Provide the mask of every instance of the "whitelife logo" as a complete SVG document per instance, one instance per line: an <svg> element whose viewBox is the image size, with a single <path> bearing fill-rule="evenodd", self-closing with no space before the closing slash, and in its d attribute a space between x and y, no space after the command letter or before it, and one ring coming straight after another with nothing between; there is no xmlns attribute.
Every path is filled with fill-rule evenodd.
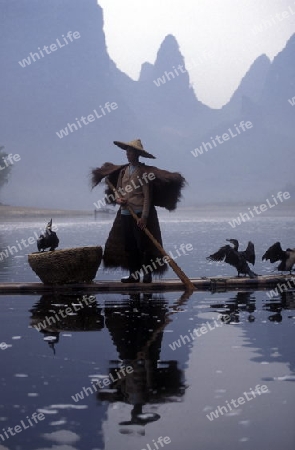
<svg viewBox="0 0 295 450"><path fill-rule="evenodd" d="M42 49L38 47L39 52L35 53L30 52L29 56L21 61L17 61L23 69L24 68L28 66L33 62L35 62L48 55L68 45L75 40L79 39L81 37L79 32L76 31L73 33L69 30L66 36L62 35L62 41L61 43L59 39L56 39L55 43L54 43L49 46L44 45ZM67 41L69 40L70 42Z"/></svg>
<svg viewBox="0 0 295 450"><path fill-rule="evenodd" d="M174 250L177 254L175 256L172 251L169 251L169 257L167 253L167 255L161 258L157 257L154 262L153 258L150 260L150 264L144 265L142 265L141 269L136 271L130 275L135 279L140 278L140 276L143 276L149 273L151 273L159 267L161 267L165 265L165 264L169 264L169 261L174 260L175 260L180 256L185 256L189 254L185 252L187 251L186 250L189 252L193 250L193 248L192 244L186 244L182 243L178 248L178 250L176 245Z"/></svg>
<svg viewBox="0 0 295 450"><path fill-rule="evenodd" d="M218 418L220 413L220 415L227 414L234 409L231 407L237 408L242 405L247 401L251 401L252 400L258 396L262 395L262 394L270 392L267 386L265 385L259 386L261 385L257 385L254 390L254 392L250 387L250 392L243 392L244 396L242 396L237 399L232 399L230 402L226 401L226 405L222 406L218 406L216 410L211 412L211 413L206 415L207 418L211 421Z"/></svg>
<svg viewBox="0 0 295 450"><path fill-rule="evenodd" d="M212 150L214 145L215 148L219 145L221 145L227 141L236 137L242 134L242 132L245 132L253 127L253 125L251 121L241 121L239 125L234 124L234 131L230 128L226 131L229 131L224 133L221 135L223 136L217 135L214 137L216 138L210 137L212 143L203 141L200 147L195 149L191 151L194 157L197 157L210 149Z"/></svg>
<svg viewBox="0 0 295 450"><path fill-rule="evenodd" d="M21 239L21 241L16 240L14 245L6 247L7 248L1 251L0 252L0 261L3 261L6 257L7 259L10 255L12 256L20 251L22 251L30 246L36 244L37 241L40 235L39 236L37 232L33 232L35 237L32 236L27 239ZM55 226L51 228L53 231L57 231L59 229ZM41 233L45 232L44 231L41 227Z"/></svg>
<svg viewBox="0 0 295 450"><path fill-rule="evenodd" d="M59 321L66 318L69 314L70 315L74 314L82 309L86 306L87 307L96 301L96 297L92 295L88 297L84 294L81 301L77 304L72 304L72 307L68 307L63 310L60 309L56 314L50 316L46 316L45 320L33 326L39 332L43 330L45 330L49 327L54 324L54 325Z"/></svg>
<svg viewBox="0 0 295 450"><path fill-rule="evenodd" d="M294 289L295 285L295 277L292 276L290 280L287 281L287 283L284 283L278 284L276 288L266 293L266 294L270 300L271 299L274 297L278 297L280 292L281 293L288 291L288 289Z"/></svg>
<svg viewBox="0 0 295 450"><path fill-rule="evenodd" d="M269 29L283 21L290 18L295 15L295 10L291 7L293 6L289 5L288 9L275 14L267 17L268 18L263 19L260 24L254 26L253 30L252 28L252 32L255 36L256 35Z"/></svg>
<svg viewBox="0 0 295 450"><path fill-rule="evenodd" d="M182 74L186 73L192 69L197 67L206 62L213 59L213 55L211 53L207 53L197 58L197 62L195 59L191 59L187 64L186 62L186 67L182 64L178 64L177 69L174 65L171 69L171 71L165 71L163 75L159 77L155 80L153 80L153 83L158 87L159 87L174 79Z"/></svg>
<svg viewBox="0 0 295 450"><path fill-rule="evenodd" d="M132 366L122 366L120 369L115 371L116 378L115 376L115 379L111 373L107 376L103 377L103 381L97 380L91 380L92 386L87 387L83 387L83 390L70 397L74 400L75 403L85 399L85 395L87 397L92 394L98 390L97 385L101 389L123 378L128 376L128 374L131 374L134 370Z"/></svg>
<svg viewBox="0 0 295 450"><path fill-rule="evenodd" d="M5 349L9 348L13 346L5 343L5 342L1 342L3 343L0 343L0 349L3 350L7 350Z"/></svg>
<svg viewBox="0 0 295 450"><path fill-rule="evenodd" d="M219 314L217 320L213 319L213 324L207 321L206 324L202 324L200 328L194 328L192 332L189 331L190 337L187 335L180 335L180 339L179 339L171 344L169 344L169 346L174 352L177 348L181 348L182 346L195 340L196 337L200 337L205 334L209 331L211 331L221 327L226 323L230 322L230 315L225 315ZM220 321L222 317L223 321Z"/></svg>
<svg viewBox="0 0 295 450"><path fill-rule="evenodd" d="M137 178L139 185L136 185L136 182L133 180L131 180L131 184L126 185L125 189L121 187L117 188L118 193L123 197L132 192L136 189L142 187L140 186L144 186L145 182L147 184L151 181L155 179L155 175L152 171L151 173L143 172L142 177L138 176L137 177ZM107 203L115 202L117 198L121 197L111 194L107 194L104 198L93 203L96 209L99 209L107 206Z"/></svg>
<svg viewBox="0 0 295 450"><path fill-rule="evenodd" d="M80 119L76 118L75 121L76 119L77 124L73 123L68 123L66 127L58 132L56 132L57 136L61 139L64 137L69 135L69 131L72 133L80 128L82 128L81 121L85 126L89 125L89 123L93 122L97 119L99 119L106 115L114 110L118 109L118 106L116 102L106 102L103 108L100 104L99 108L102 115L99 114L96 109L93 110L94 114L89 114L87 117L82 115Z"/></svg>
<svg viewBox="0 0 295 450"><path fill-rule="evenodd" d="M27 423L23 420L21 420L20 424L13 427L8 427L7 429L3 428L3 432L0 434L0 438L2 442L9 439L12 436L14 436L22 431L34 426L36 424L38 424L38 421L42 421L45 419L45 415L42 413L34 412L30 419L28 416L26 417L27 421ZM1 445L0 448L4 448Z"/></svg>
<svg viewBox="0 0 295 450"><path fill-rule="evenodd" d="M171 443L171 440L169 436L165 436L164 439L161 435L156 442L153 438L153 447L149 444L150 443L146 444L146 448L142 449L143 450L159 450L164 447L164 444L166 444L166 445ZM158 445L159 443L160 445L160 446Z"/></svg>
<svg viewBox="0 0 295 450"><path fill-rule="evenodd" d="M2 161L0 164L0 171L3 170L4 170L8 167L12 166L15 162L17 162L21 160L21 158L19 154L13 154L15 155L10 154L6 156L2 156Z"/></svg>
<svg viewBox="0 0 295 450"><path fill-rule="evenodd" d="M248 209L249 213L240 213L238 217L237 218L233 218L232 221L228 222L231 227L234 228L239 225L243 222L249 221L255 217L254 213L254 211L256 215L260 215L263 212L267 211L267 210L272 208L279 204L278 199L281 203L285 200L287 200L291 198L290 193L286 191L286 192L282 193L281 191L277 193L276 197L272 194L273 203L268 199L266 199L266 203L264 203L258 206L254 206L252 211L250 207Z"/></svg>

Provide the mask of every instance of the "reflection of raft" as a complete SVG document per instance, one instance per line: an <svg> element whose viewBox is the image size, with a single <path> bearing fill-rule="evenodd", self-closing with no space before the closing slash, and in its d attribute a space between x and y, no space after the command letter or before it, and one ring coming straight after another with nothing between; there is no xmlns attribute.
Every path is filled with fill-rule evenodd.
<svg viewBox="0 0 295 450"><path fill-rule="evenodd" d="M90 284L80 284L82 283L46 286L40 283L0 283L0 294L42 293L55 291L58 292L89 292L93 293L98 292L142 292L185 291L185 286L181 281L176 279L165 279L157 281L157 280L149 284L138 283L130 284L124 284L119 281L97 281ZM292 275L266 275L251 279L247 277L215 277L193 278L191 280L195 287L196 291L223 291L244 289L254 290L273 289L278 287L278 293L295 288L294 279Z"/></svg>
<svg viewBox="0 0 295 450"><path fill-rule="evenodd" d="M85 247L36 253L28 254L28 261L31 267L44 284L57 285L73 283L90 283L95 277L102 258L102 247L97 246L95 247Z"/></svg>

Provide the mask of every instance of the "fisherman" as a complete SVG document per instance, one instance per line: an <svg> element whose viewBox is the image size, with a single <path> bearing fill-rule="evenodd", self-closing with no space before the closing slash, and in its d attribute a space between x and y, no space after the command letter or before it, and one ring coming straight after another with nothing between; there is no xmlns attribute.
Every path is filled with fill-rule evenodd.
<svg viewBox="0 0 295 450"><path fill-rule="evenodd" d="M120 207L105 246L104 257L104 266L109 268L121 267L129 270L129 276L122 278L121 283L138 283L143 275L143 283L151 283L153 274L161 275L168 269L167 264L163 262L162 255L146 235L144 231L146 226L156 240L162 245L162 238L159 223L155 206L162 206L170 211L175 209L181 195L181 190L186 182L179 173L173 173L139 162L139 157L154 159L156 158L142 147L142 142L138 139L128 142L114 141L115 145L126 151L128 164L117 166L106 162L102 167L92 170L92 187L96 186L106 176L117 190L117 195L109 188L105 190L107 203L118 203ZM129 208L133 210L137 217L136 222L131 214Z"/></svg>
<svg viewBox="0 0 295 450"><path fill-rule="evenodd" d="M127 160L129 164L121 170L118 178L117 189L124 195L116 200L120 206L123 237L126 251L128 255L129 276L121 279L122 283L132 283L140 281L139 273L147 266L151 259L148 250L148 244L147 237L143 230L146 227L151 205L151 187L149 180L155 178L146 176L145 165L139 162L139 157L150 158L156 159L153 155L144 150L140 140L137 140L126 143L114 140L114 144L126 151ZM151 283L152 279L151 271L147 271L143 276L143 283ZM136 223L126 205L133 209L138 218Z"/></svg>

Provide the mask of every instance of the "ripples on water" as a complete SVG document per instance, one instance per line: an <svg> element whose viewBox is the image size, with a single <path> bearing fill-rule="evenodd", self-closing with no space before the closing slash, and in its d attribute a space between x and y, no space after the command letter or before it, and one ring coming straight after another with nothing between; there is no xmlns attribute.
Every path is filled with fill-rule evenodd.
<svg viewBox="0 0 295 450"><path fill-rule="evenodd" d="M34 412L45 414L45 419L5 440L0 438L0 450L82 450L115 449L157 450L155 444L160 436L170 438L171 443L158 448L193 450L238 449L295 450L294 418L295 380L294 328L295 324L295 295L292 291L281 294L278 298L269 299L266 291L236 292L196 292L189 298L179 293L151 294L95 294L95 302L63 318L59 311L80 303L82 296L62 295L48 295L0 296L0 337L1 381L0 429L5 430L31 418ZM255 242L257 257L257 273L268 273L273 270L271 264L261 263L261 256L267 247L278 239L284 248L291 245L294 234L293 220L283 218L256 220L233 231L224 219L213 218L208 220L169 215L161 224L166 251L172 250L182 243L192 243L194 250L189 255L178 258L177 262L189 276L235 275L233 268L225 265L208 264L204 258L224 244L226 238L238 238L244 247L249 239ZM107 218L98 222L79 219L71 221L56 220L62 248L104 243L112 222ZM1 281L38 281L27 264L26 250L1 262ZM5 223L1 225L1 248L34 235L45 224L26 221L22 223ZM224 413L211 422L206 416L258 386L267 385L268 392ZM128 377L115 380L121 365L133 367L133 372ZM41 332L34 328L47 318L56 317ZM111 374L115 381L102 388L96 386ZM114 279L114 274L98 271L98 279ZM192 340L193 331L203 328L204 333ZM85 397L76 402L72 397L78 393ZM115 272L118 279L122 273ZM167 276L175 277L172 271Z"/></svg>

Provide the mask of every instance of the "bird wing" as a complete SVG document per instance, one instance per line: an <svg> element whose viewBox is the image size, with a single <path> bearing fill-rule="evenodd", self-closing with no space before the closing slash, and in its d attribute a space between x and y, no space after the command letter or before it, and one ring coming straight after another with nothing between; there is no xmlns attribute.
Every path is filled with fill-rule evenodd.
<svg viewBox="0 0 295 450"><path fill-rule="evenodd" d="M224 261L227 257L229 252L232 248L228 245L224 245L226 246L221 247L218 251L206 258L207 260L214 261Z"/></svg>
<svg viewBox="0 0 295 450"><path fill-rule="evenodd" d="M44 240L44 236L42 233L37 240L37 248L39 252L42 249Z"/></svg>
<svg viewBox="0 0 295 450"><path fill-rule="evenodd" d="M280 242L277 242L271 246L264 254L262 257L262 260L270 260L271 263L277 262L277 261L281 260L283 253Z"/></svg>
<svg viewBox="0 0 295 450"><path fill-rule="evenodd" d="M254 245L250 240L246 249L244 252L243 251L246 261L247 261L251 263L253 266L255 263L255 250Z"/></svg>
<svg viewBox="0 0 295 450"><path fill-rule="evenodd" d="M287 271L291 271L293 266L295 263L295 250L290 248L285 251L285 257L282 261L280 265L278 266L278 270Z"/></svg>
<svg viewBox="0 0 295 450"><path fill-rule="evenodd" d="M59 239L56 233L57 232L52 231L51 233L51 237L50 242L57 247L59 243Z"/></svg>

